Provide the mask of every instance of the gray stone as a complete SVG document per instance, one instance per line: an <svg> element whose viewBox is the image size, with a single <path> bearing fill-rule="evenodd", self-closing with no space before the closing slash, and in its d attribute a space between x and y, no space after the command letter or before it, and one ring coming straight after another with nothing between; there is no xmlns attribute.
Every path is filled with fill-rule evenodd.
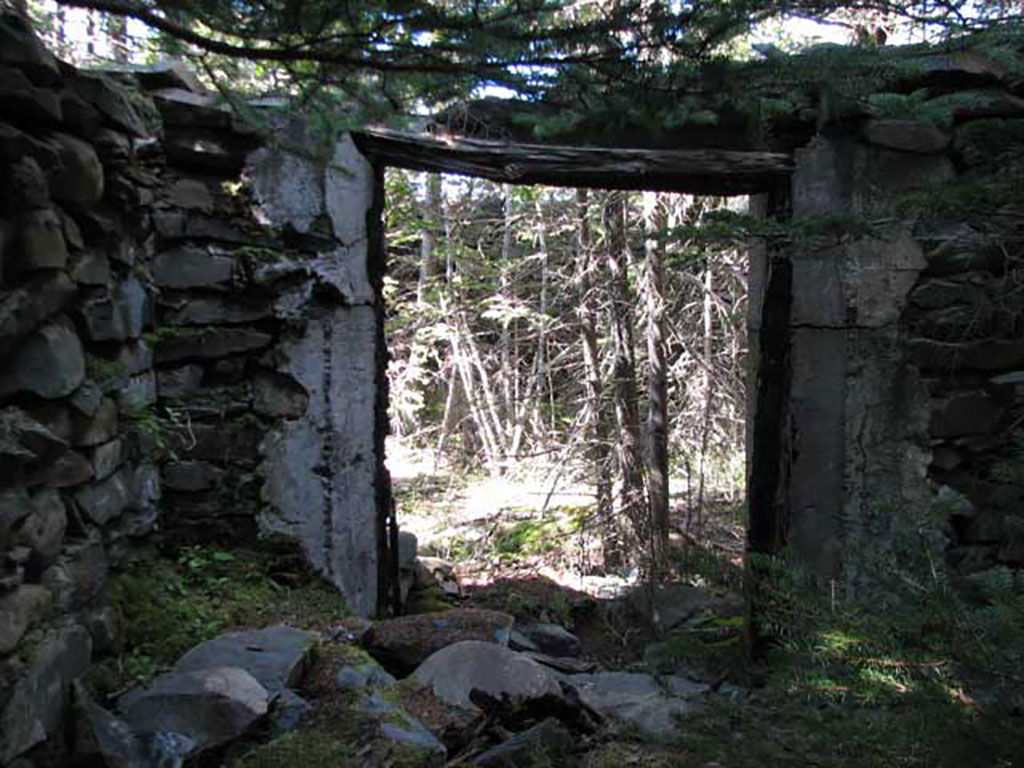
<svg viewBox="0 0 1024 768"><path fill-rule="evenodd" d="M117 389L115 393L115 399L120 410L127 413L138 412L157 402L157 394L156 377L154 371L147 371L137 375L128 377Z"/></svg>
<svg viewBox="0 0 1024 768"><path fill-rule="evenodd" d="M447 750L423 724L399 706L387 700L378 692L374 691L360 700L356 707L358 711L375 716L378 720L378 736L388 741L403 746L403 751L412 750L422 753L420 760L415 763L417 765L442 767L446 763ZM377 764L390 762L382 756L372 761Z"/></svg>
<svg viewBox="0 0 1024 768"><path fill-rule="evenodd" d="M119 348L117 356L114 361L119 370L123 375L130 376L148 372L152 369L154 361L153 351L146 342L141 340L134 340L126 343Z"/></svg>
<svg viewBox="0 0 1024 768"><path fill-rule="evenodd" d="M153 261L152 272L155 283L163 288L190 288L223 289L231 281L233 261L231 257L210 249L193 246L184 246L178 249L161 253Z"/></svg>
<svg viewBox="0 0 1024 768"><path fill-rule="evenodd" d="M61 122L63 118L59 96L53 91L34 87L24 73L17 69L0 68L0 113L14 122L26 123L42 127L50 127Z"/></svg>
<svg viewBox="0 0 1024 768"><path fill-rule="evenodd" d="M155 359L158 364L193 358L204 359L225 357L234 354L259 350L267 347L273 342L273 336L258 330L246 328L206 328L196 331L184 331L176 335L161 339L157 344L155 351Z"/></svg>
<svg viewBox="0 0 1024 768"><path fill-rule="evenodd" d="M37 140L11 126L0 122L0 157L11 163L26 157L31 157L37 162L43 171L49 174L58 170L61 165L56 147L50 142Z"/></svg>
<svg viewBox="0 0 1024 768"><path fill-rule="evenodd" d="M94 107L113 128L137 137L144 137L150 133L138 111L127 96L127 91L112 79L104 75L96 74L89 74L79 71L75 84L77 94Z"/></svg>
<svg viewBox="0 0 1024 768"><path fill-rule="evenodd" d="M69 258L63 234L61 219L53 209L42 209L23 214L20 221L20 250L16 250L17 257L5 259L4 272L14 278L20 277L39 270L54 269L64 269Z"/></svg>
<svg viewBox="0 0 1024 768"><path fill-rule="evenodd" d="M112 475L121 465L123 460L123 441L119 438L95 447L92 452L91 461L95 477L100 481Z"/></svg>
<svg viewBox="0 0 1024 768"><path fill-rule="evenodd" d="M77 294L77 288L63 272L39 274L18 288L10 291L0 291L0 359L6 359L22 339L35 330L46 320L63 310Z"/></svg>
<svg viewBox="0 0 1024 768"><path fill-rule="evenodd" d="M6 551L12 543L12 532L19 523L33 513L34 509L32 502L25 488L19 487L0 492L0 551Z"/></svg>
<svg viewBox="0 0 1024 768"><path fill-rule="evenodd" d="M154 733L136 734L124 720L116 717L95 703L83 685L76 681L74 688L77 713L75 728L75 748L76 758L91 764L99 762L114 768L180 768L184 759L195 749L195 744L185 737L161 731Z"/></svg>
<svg viewBox="0 0 1024 768"><path fill-rule="evenodd" d="M105 286L112 280L112 275L109 260L104 253L90 251L80 255L75 262L71 272L72 277L76 283L89 286Z"/></svg>
<svg viewBox="0 0 1024 768"><path fill-rule="evenodd" d="M79 135L89 138L96 134L102 124L102 117L96 109L72 90L65 88L59 95L63 115L66 126Z"/></svg>
<svg viewBox="0 0 1024 768"><path fill-rule="evenodd" d="M127 136L120 132L102 128L92 139L92 143L105 166L124 167L130 162L132 154L132 142Z"/></svg>
<svg viewBox="0 0 1024 768"><path fill-rule="evenodd" d="M157 371L158 394L162 398L175 399L185 397L199 389L203 378L204 370L202 366L194 364L190 364L177 368Z"/></svg>
<svg viewBox="0 0 1024 768"><path fill-rule="evenodd" d="M62 80L58 63L54 56L48 51L39 38L32 33L14 26L14 17L7 15L0 22L0 63L8 65L24 72L37 85L47 87L60 85Z"/></svg>
<svg viewBox="0 0 1024 768"><path fill-rule="evenodd" d="M186 672L174 672L158 676L148 689L128 692L118 699L118 707L125 721L138 731L167 731L183 735L195 743L193 754L228 742L244 734L268 711L268 693L252 675L239 667L218 667Z"/></svg>
<svg viewBox="0 0 1024 768"><path fill-rule="evenodd" d="M179 59L165 59L151 64L105 63L104 72L131 74L145 90L152 91L170 88L187 90L199 94L206 93L206 88L190 68L187 63Z"/></svg>
<svg viewBox="0 0 1024 768"><path fill-rule="evenodd" d="M200 325L249 323L274 316L274 306L272 300L265 298L254 298L197 297L174 303L164 302L163 322L168 325Z"/></svg>
<svg viewBox="0 0 1024 768"><path fill-rule="evenodd" d="M59 554L68 524L68 513L56 490L46 489L33 495L32 502L33 511L17 532L14 542L30 548L37 561L45 565L50 563Z"/></svg>
<svg viewBox="0 0 1024 768"><path fill-rule="evenodd" d="M17 407L8 407L0 411L0 486L8 486L19 482L26 471L43 466L45 462L56 460L67 448L67 443L58 436Z"/></svg>
<svg viewBox="0 0 1024 768"><path fill-rule="evenodd" d="M382 689L395 683L396 679L380 666L374 663L366 663L358 665L349 665L343 666L335 673L335 683L344 690L353 690L357 691Z"/></svg>
<svg viewBox="0 0 1024 768"><path fill-rule="evenodd" d="M309 393L293 378L285 374L261 371L253 379L253 408L257 413L275 418L295 418L304 415L308 407Z"/></svg>
<svg viewBox="0 0 1024 768"><path fill-rule="evenodd" d="M578 637L568 631L560 625L548 623L532 623L521 626L521 631L531 642L534 646L533 650L538 650L545 654L558 657L571 657L578 656L581 651L581 643Z"/></svg>
<svg viewBox="0 0 1024 768"><path fill-rule="evenodd" d="M102 401L102 392L98 385L90 379L86 379L78 389L73 394L69 402L72 407L84 416L89 417L94 416L100 408Z"/></svg>
<svg viewBox="0 0 1024 768"><path fill-rule="evenodd" d="M0 655L8 653L15 649L31 623L41 616L50 605L51 595L47 588L37 585L22 585L12 592L0 596Z"/></svg>
<svg viewBox="0 0 1024 768"><path fill-rule="evenodd" d="M708 686L687 681L683 684L677 681L675 691L663 689L651 675L625 672L605 672L570 676L564 679L577 690L584 704L624 727L654 738L672 739L679 736L677 718L693 713L700 705L695 699L709 690Z"/></svg>
<svg viewBox="0 0 1024 768"><path fill-rule="evenodd" d="M100 406L93 417L76 422L71 438L73 445L81 447L93 447L110 441L117 435L118 427L118 409L116 404L112 399L104 397L101 402Z"/></svg>
<svg viewBox="0 0 1024 768"><path fill-rule="evenodd" d="M171 462L164 465L163 470L163 481L166 488L176 491L193 492L208 490L215 487L222 474L211 463L199 461L183 461L181 462Z"/></svg>
<svg viewBox="0 0 1024 768"><path fill-rule="evenodd" d="M55 602L64 611L79 611L84 608L91 607L101 598L106 584L110 565L106 549L95 534L93 538L67 545L58 561L44 572L43 583L51 589L55 596Z"/></svg>
<svg viewBox="0 0 1024 768"><path fill-rule="evenodd" d="M984 392L967 392L958 394L941 402L937 407L933 407L929 432L933 437L948 438L971 434L983 434L991 432L997 427L1005 409L998 404L994 399Z"/></svg>
<svg viewBox="0 0 1024 768"><path fill-rule="evenodd" d="M190 129L187 133L175 131L165 139L164 146L168 164L174 167L197 171L229 174L233 176L241 171L251 147L248 142L239 142L226 134L202 129Z"/></svg>
<svg viewBox="0 0 1024 768"><path fill-rule="evenodd" d="M717 599L706 590L686 584L667 584L656 587L653 591L643 588L638 588L630 592L626 599L629 606L651 624L657 624L665 630L671 630L717 604Z"/></svg>
<svg viewBox="0 0 1024 768"><path fill-rule="evenodd" d="M0 764L6 764L29 749L58 734L67 707L70 684L87 670L91 655L91 643L87 632L76 624L67 624L44 636L35 648L23 675L8 689L4 698L5 706L0 714Z"/></svg>
<svg viewBox="0 0 1024 768"><path fill-rule="evenodd" d="M92 298L83 305L81 311L89 338L95 341L121 340L138 338L142 333L148 317L149 299L145 288L141 282L133 277L116 284L110 291Z"/></svg>
<svg viewBox="0 0 1024 768"><path fill-rule="evenodd" d="M122 513L131 498L131 477L129 471L125 468L106 479L82 489L75 494L75 500L80 509L96 524L102 526Z"/></svg>
<svg viewBox="0 0 1024 768"><path fill-rule="evenodd" d="M530 768L541 765L566 765L574 745L572 735L557 719L548 718L529 729L496 746L473 759L471 764L480 768Z"/></svg>
<svg viewBox="0 0 1024 768"><path fill-rule="evenodd" d="M155 91L152 95L166 125L220 129L230 129L232 125L232 113L226 104L218 97L179 88L169 88Z"/></svg>
<svg viewBox="0 0 1024 768"><path fill-rule="evenodd" d="M928 339L909 339L906 345L912 361L926 371L973 370L993 372L1011 370L1024 366L1024 341L1016 340L985 339L976 342L958 343L941 342Z"/></svg>
<svg viewBox="0 0 1024 768"><path fill-rule="evenodd" d="M93 468L91 462L83 455L76 451L67 451L54 461L31 475L28 481L31 485L42 484L55 488L62 488L74 486L87 482L93 478Z"/></svg>
<svg viewBox="0 0 1024 768"><path fill-rule="evenodd" d="M521 704L548 696L562 697L562 692L554 673L534 661L493 643L467 639L445 647L433 654L416 669L412 676L417 682L430 687L437 698L449 704L471 710L478 708L470 699L470 693L476 689L498 699Z"/></svg>
<svg viewBox="0 0 1024 768"><path fill-rule="evenodd" d="M427 613L400 617L377 622L363 637L363 644L369 653L388 667L394 667L400 671L407 671L416 667L437 651L460 641L482 641L500 646L507 646L510 631L514 620L512 616L500 612L471 609L458 609L440 613Z"/></svg>
<svg viewBox="0 0 1024 768"><path fill-rule="evenodd" d="M285 688L294 687L300 682L317 644L317 639L314 634L282 625L251 631L227 633L194 647L179 659L175 666L175 671L181 673L226 666L241 667L256 679L271 697Z"/></svg>
<svg viewBox="0 0 1024 768"><path fill-rule="evenodd" d="M102 199L104 188L104 178L103 169L95 150L91 145L71 135L57 132L53 136L63 168L51 177L51 194L56 200L77 206L84 207L94 205Z"/></svg>
<svg viewBox="0 0 1024 768"><path fill-rule="evenodd" d="M50 198L49 187L46 175L35 159L31 157L25 157L13 163L10 170L12 186L11 201L19 208L26 210L44 209L50 207Z"/></svg>
<svg viewBox="0 0 1024 768"><path fill-rule="evenodd" d="M8 372L0 377L0 395L23 391L48 399L62 398L70 394L84 381L85 365L82 347L78 337L68 322L58 321L45 325L31 336L17 354Z"/></svg>
<svg viewBox="0 0 1024 768"><path fill-rule="evenodd" d="M380 609L381 593L378 581L378 552L376 528L380 464L374 424L378 394L378 308L370 306L329 307L325 316L305 316L301 335L286 336L275 346L279 371L295 378L309 394L309 406L304 418L279 422L262 434L259 474L263 480L259 526L263 535L276 534L298 543L313 568L326 575L343 594L350 609L359 616L374 616ZM331 467L334 488L346 488L346 493L323 494L322 466ZM332 376L322 375L328 365Z"/></svg>
<svg viewBox="0 0 1024 768"><path fill-rule="evenodd" d="M197 210L207 213L212 213L214 204L213 197L205 183L192 179L181 179L168 189L168 201L174 205L187 210Z"/></svg>
<svg viewBox="0 0 1024 768"><path fill-rule="evenodd" d="M270 727L272 735L280 735L296 729L313 711L311 705L299 695L288 689L283 689L271 702L269 714Z"/></svg>
<svg viewBox="0 0 1024 768"><path fill-rule="evenodd" d="M933 123L924 121L893 119L877 119L868 121L862 129L862 136L870 143L896 150L926 154L934 154L944 151L950 142L950 137Z"/></svg>

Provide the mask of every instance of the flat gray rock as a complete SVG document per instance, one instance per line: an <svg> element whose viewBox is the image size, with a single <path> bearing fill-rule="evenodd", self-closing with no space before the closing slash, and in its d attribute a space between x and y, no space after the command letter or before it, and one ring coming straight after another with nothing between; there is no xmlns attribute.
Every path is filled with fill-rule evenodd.
<svg viewBox="0 0 1024 768"><path fill-rule="evenodd" d="M218 667L185 672L173 672L156 677L149 689L128 692L118 699L118 706L126 722L135 730L141 732L169 732L179 734L191 740L195 745L193 754L228 742L242 735L258 720L267 714L269 696L266 689L249 673L238 667Z"/></svg>
<svg viewBox="0 0 1024 768"><path fill-rule="evenodd" d="M414 678L423 685L431 686L435 696L446 703L472 710L477 708L470 699L470 693L476 689L499 699L506 697L514 701L524 702L550 695L562 697L561 687L555 674L531 659L492 643L471 640L455 643L436 652L420 665L413 674Z"/></svg>
<svg viewBox="0 0 1024 768"><path fill-rule="evenodd" d="M240 667L250 674L272 696L300 682L309 656L316 644L316 636L311 633L280 625L256 630L223 634L191 649L180 658L175 666L175 672L188 672L219 667Z"/></svg>
<svg viewBox="0 0 1024 768"><path fill-rule="evenodd" d="M567 676L562 679L576 688L585 704L619 725L636 729L653 738L670 739L678 734L677 718L695 711L700 705L698 698L709 690L709 686L679 678L670 678L663 688L651 674L616 672L606 672Z"/></svg>
<svg viewBox="0 0 1024 768"><path fill-rule="evenodd" d="M530 729L520 733L473 759L472 765L482 768L527 768L544 765L563 765L573 747L573 740L571 734L557 719L549 718Z"/></svg>

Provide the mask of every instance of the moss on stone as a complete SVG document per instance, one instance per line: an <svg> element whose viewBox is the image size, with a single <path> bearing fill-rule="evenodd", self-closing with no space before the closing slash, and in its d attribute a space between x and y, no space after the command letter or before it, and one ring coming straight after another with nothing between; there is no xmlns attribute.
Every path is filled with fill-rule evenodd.
<svg viewBox="0 0 1024 768"><path fill-rule="evenodd" d="M259 627L282 623L305 629L324 629L348 614L343 598L335 590L298 564L283 563L277 556L261 551L238 549L228 552L201 546L180 548L174 555L152 555L112 580L109 598L122 624L123 651L93 666L86 681L95 692L103 694L147 679L173 664L181 654L193 646L232 628Z"/></svg>

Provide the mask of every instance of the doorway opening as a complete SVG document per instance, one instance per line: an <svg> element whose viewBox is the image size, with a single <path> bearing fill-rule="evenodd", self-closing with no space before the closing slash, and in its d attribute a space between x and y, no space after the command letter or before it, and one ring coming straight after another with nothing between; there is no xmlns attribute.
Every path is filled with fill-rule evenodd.
<svg viewBox="0 0 1024 768"><path fill-rule="evenodd" d="M389 168L385 177L386 302L391 431L386 452L401 530L416 535L419 555L445 574L436 589L406 597L408 611L428 610L475 589L493 597L494 585L515 582L519 601L546 603L555 588L589 599L615 599L635 589L656 567L662 580L676 581L683 570L700 580L713 557L738 582L744 544L749 198L509 184L485 179ZM667 548L655 552L658 497L667 480Z"/></svg>

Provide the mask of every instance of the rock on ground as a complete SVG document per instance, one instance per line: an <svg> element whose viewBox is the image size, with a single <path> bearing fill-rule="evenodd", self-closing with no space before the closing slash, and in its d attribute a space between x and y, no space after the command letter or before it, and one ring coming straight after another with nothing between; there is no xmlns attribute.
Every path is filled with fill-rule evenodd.
<svg viewBox="0 0 1024 768"><path fill-rule="evenodd" d="M188 672L219 667L240 667L254 677L271 697L278 694L282 689L295 686L304 674L307 662L316 644L316 636L311 633L280 625L256 630L223 634L191 649L180 658L175 666L176 672Z"/></svg>
<svg viewBox="0 0 1024 768"><path fill-rule="evenodd" d="M496 746L475 758L471 764L480 768L528 768L541 765L564 765L573 747L573 740L571 734L557 719L550 718Z"/></svg>
<svg viewBox="0 0 1024 768"><path fill-rule="evenodd" d="M471 640L482 641L506 647L514 617L500 612L469 609L460 609L439 613L431 613L408 616L378 622L364 635L362 642L367 651L387 667L401 674L410 672L435 652L454 643Z"/></svg>
<svg viewBox="0 0 1024 768"><path fill-rule="evenodd" d="M472 710L476 708L470 697L471 691L478 690L496 699L522 703L549 696L561 698L562 692L556 674L532 660L493 643L470 640L450 645L433 654L412 675L419 683L431 687L435 696L446 703Z"/></svg>
<svg viewBox="0 0 1024 768"><path fill-rule="evenodd" d="M128 692L118 699L118 706L128 724L140 732L171 732L183 735L195 743L194 753L226 743L242 735L258 720L267 714L269 697L266 689L249 673L238 667L219 667L186 672L172 672L157 677L148 689Z"/></svg>
<svg viewBox="0 0 1024 768"><path fill-rule="evenodd" d="M663 688L652 675L617 671L567 676L562 678L577 690L583 703L607 718L623 726L635 729L650 737L669 740L678 734L677 718L693 712L700 705L696 699L708 691L709 686L677 677L669 678Z"/></svg>

